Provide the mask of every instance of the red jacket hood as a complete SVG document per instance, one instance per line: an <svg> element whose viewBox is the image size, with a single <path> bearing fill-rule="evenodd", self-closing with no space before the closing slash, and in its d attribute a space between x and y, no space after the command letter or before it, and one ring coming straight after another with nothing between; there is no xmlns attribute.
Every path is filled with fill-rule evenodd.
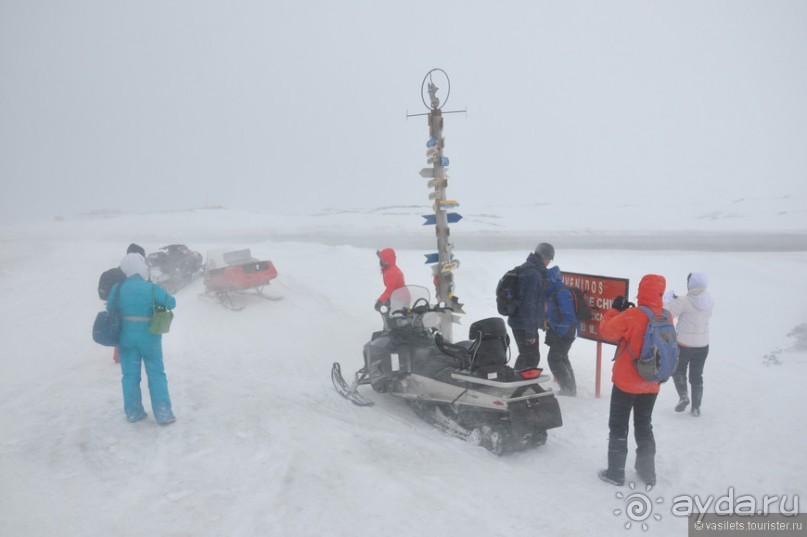
<svg viewBox="0 0 807 537"><path fill-rule="evenodd" d="M663 305L663 297L666 287L666 280L662 275L648 274L640 280L637 297L638 306L647 306L653 311L658 313L661 312Z"/></svg>
<svg viewBox="0 0 807 537"><path fill-rule="evenodd" d="M377 252L377 254L382 262L383 261L386 265L396 265L396 256L395 251L391 248L385 248Z"/></svg>

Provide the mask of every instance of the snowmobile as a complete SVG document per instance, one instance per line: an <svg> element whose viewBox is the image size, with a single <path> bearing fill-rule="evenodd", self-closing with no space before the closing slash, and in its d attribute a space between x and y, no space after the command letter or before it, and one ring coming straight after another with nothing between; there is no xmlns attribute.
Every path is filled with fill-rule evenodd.
<svg viewBox="0 0 807 537"><path fill-rule="evenodd" d="M508 366L509 338L504 321L499 317L480 320L469 326L469 340L451 344L443 338L438 329L441 313L449 309L442 305L430 305L428 289L417 286L406 286L391 293L389 309L381 308L385 323L384 330L375 332L363 350L364 366L356 372L350 386L343 378L340 364L336 361L332 367L332 381L338 393L360 407L374 404L358 391L358 387L369 384L374 391L405 399L420 417L449 434L484 447L496 455L542 445L546 442L548 429L563 426L560 407L550 387L543 387L552 379L537 368L518 371Z"/></svg>
<svg viewBox="0 0 807 537"><path fill-rule="evenodd" d="M147 255L146 260L150 268L152 281L163 287L171 293L175 293L189 283L196 277L200 275L203 267L203 259L201 254L191 250L184 244L172 244L160 248L160 249Z"/></svg>
<svg viewBox="0 0 807 537"><path fill-rule="evenodd" d="M263 288L276 278L278 273L272 262L268 260L260 260L253 257L249 249L232 250L222 249L209 251L205 265L204 282L206 293L215 295L221 305L229 309L240 310L244 306L237 306L233 300L232 294L253 290L262 298L270 300L279 300L279 298L263 294Z"/></svg>

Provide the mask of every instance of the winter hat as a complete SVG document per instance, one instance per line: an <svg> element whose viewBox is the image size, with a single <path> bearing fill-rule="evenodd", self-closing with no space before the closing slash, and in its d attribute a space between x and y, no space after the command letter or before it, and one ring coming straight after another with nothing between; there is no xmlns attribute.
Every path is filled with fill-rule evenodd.
<svg viewBox="0 0 807 537"><path fill-rule="evenodd" d="M562 277L560 268L558 266L554 266L547 270L547 282L554 285L558 285L562 283Z"/></svg>
<svg viewBox="0 0 807 537"><path fill-rule="evenodd" d="M553 261L555 254L555 249L551 244L547 243L539 243L535 250L535 254L543 260L546 261Z"/></svg>
<svg viewBox="0 0 807 537"><path fill-rule="evenodd" d="M705 289L708 285L708 278L706 274L698 272L693 272L688 275L687 281L687 288L688 290L700 288L704 288Z"/></svg>
<svg viewBox="0 0 807 537"><path fill-rule="evenodd" d="M127 254L133 253L137 253L144 257L145 259L145 252L144 248L135 243L132 243L128 246L127 250Z"/></svg>
<svg viewBox="0 0 807 537"><path fill-rule="evenodd" d="M120 262L120 268L128 278L138 273L145 281L149 278L149 270L147 265L143 256L138 253L127 253Z"/></svg>

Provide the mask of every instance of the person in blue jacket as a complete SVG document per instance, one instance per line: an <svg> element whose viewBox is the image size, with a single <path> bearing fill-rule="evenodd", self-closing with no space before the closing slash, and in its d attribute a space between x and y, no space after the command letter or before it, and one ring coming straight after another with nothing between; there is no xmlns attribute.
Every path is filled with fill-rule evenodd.
<svg viewBox="0 0 807 537"><path fill-rule="evenodd" d="M574 298L570 290L564 287L560 269L557 265L547 270L547 285L545 291L547 309L546 313L547 317L545 326L546 332L545 342L550 348L547 359L550 369L560 386L559 395L576 396L576 385L574 373L568 355L569 351L576 337L578 326L578 322L574 307Z"/></svg>
<svg viewBox="0 0 807 537"><path fill-rule="evenodd" d="M554 258L554 247L548 243L539 243L534 251L528 255L526 262L519 266L517 307L516 312L508 317L508 324L512 330L519 354L513 367L518 370L537 367L540 361L540 352L538 330L544 328L545 312L545 303L544 292L546 268Z"/></svg>
<svg viewBox="0 0 807 537"><path fill-rule="evenodd" d="M175 298L159 286L148 281L149 270L143 256L136 253L129 253L122 260L120 266L127 278L122 282L114 285L109 294L106 311L120 310L122 322L119 344L122 375L122 385L125 415L129 422L138 422L147 416L143 406L140 386L141 380L141 361L145 365L152 408L156 422L163 425L173 423L175 419L171 405L163 362L162 345L162 336L152 334L149 330L149 325L153 312L153 303L172 309L176 304ZM116 289L120 285L120 294L116 297Z"/></svg>

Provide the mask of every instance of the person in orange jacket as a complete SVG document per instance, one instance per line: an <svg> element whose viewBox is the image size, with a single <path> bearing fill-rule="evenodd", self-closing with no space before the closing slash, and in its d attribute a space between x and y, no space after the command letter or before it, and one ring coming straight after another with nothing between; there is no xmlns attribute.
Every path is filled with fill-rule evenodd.
<svg viewBox="0 0 807 537"><path fill-rule="evenodd" d="M625 481L625 467L628 451L628 436L631 411L634 417L634 434L637 445L635 467L640 479L650 486L656 484L655 457L656 447L652 425L652 413L660 387L660 383L644 380L634 365L631 350L636 357L640 355L648 322L647 316L624 297L619 296L614 299L612 308L605 312L599 327L603 338L619 343L612 371L612 388L610 405L609 424L608 468L600 471L598 475L604 481L621 487ZM661 275L647 274L640 280L636 302L641 306L646 306L658 315L662 312L666 280Z"/></svg>
<svg viewBox="0 0 807 537"><path fill-rule="evenodd" d="M375 304L375 309L379 312L383 305L389 306L389 299L393 291L406 285L403 273L396 265L396 256L395 251L391 248L385 248L376 252L378 256L385 289L378 298Z"/></svg>

